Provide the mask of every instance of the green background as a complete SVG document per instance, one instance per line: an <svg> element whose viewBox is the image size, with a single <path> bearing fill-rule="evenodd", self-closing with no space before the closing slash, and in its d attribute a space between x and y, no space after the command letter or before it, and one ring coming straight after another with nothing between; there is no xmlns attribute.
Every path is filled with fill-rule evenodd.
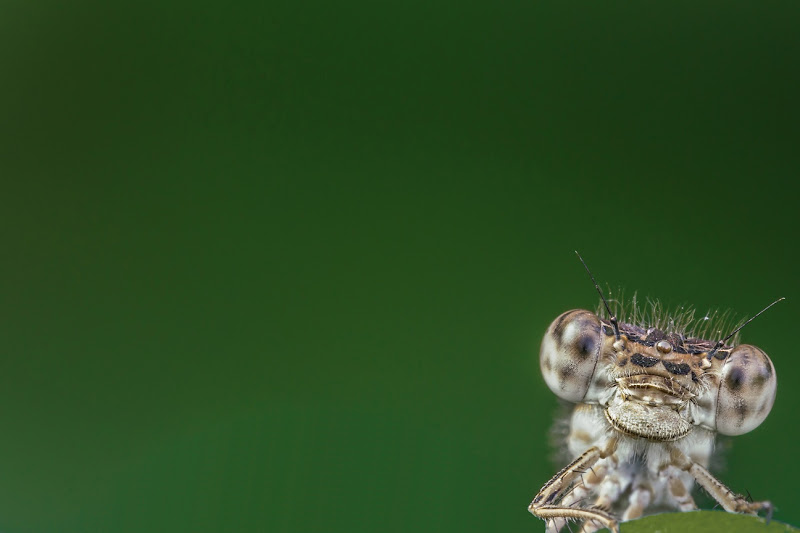
<svg viewBox="0 0 800 533"><path fill-rule="evenodd" d="M743 338L772 354L780 386L772 415L755 432L733 439L722 478L733 488L777 503L777 519L800 524L797 450L800 365L794 344L798 314L798 233L800 4L792 1L737 2L272 2L251 5L208 2L41 2L5 0L0 9L0 530L8 532L163 531L542 531L525 507L556 468L548 458L547 432L558 404L538 374L538 344L549 321L568 308L596 306L596 295L572 250L579 249L600 281L670 303L733 310L737 317L751 315L780 295L788 298L744 330Z"/></svg>

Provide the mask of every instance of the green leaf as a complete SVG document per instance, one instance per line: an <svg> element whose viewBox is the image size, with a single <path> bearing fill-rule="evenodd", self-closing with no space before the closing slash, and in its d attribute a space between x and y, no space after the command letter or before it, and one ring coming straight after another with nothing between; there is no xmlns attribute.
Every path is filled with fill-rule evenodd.
<svg viewBox="0 0 800 533"><path fill-rule="evenodd" d="M621 533L687 533L695 531L705 533L785 533L800 531L792 526L773 520L767 525L764 518L755 516L729 513L722 511L693 511L695 512L672 513L664 513L650 516L621 524Z"/></svg>

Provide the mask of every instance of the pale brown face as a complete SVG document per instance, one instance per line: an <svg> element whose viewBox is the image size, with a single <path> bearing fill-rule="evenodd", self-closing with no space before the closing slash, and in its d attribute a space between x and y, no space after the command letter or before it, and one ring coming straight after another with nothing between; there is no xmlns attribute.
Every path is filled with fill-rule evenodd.
<svg viewBox="0 0 800 533"><path fill-rule="evenodd" d="M760 349L752 345L725 346L713 352L716 342L623 323L619 323L620 335L618 340L611 323L586 310L573 310L560 315L549 327L543 340L540 355L540 365L544 379L551 390L562 399L578 403L594 403L609 407L606 412L610 423L621 432L657 440L674 440L687 434L693 425L702 426L726 435L739 435L755 429L767 416L773 404L776 391L776 374L770 358ZM615 394L619 399L612 404L610 400Z"/></svg>

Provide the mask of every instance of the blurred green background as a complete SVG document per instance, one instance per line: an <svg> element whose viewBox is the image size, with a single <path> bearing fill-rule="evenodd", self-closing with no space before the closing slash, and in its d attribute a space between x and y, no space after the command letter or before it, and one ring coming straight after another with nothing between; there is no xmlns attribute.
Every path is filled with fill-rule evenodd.
<svg viewBox="0 0 800 533"><path fill-rule="evenodd" d="M734 489L777 503L777 519L800 524L797 450L800 365L794 346L798 315L798 232L800 4L789 1L642 2L276 2L232 5L214 2L62 2L6 0L0 6L0 199L0 530L6 532L165 531L543 531L525 507L554 472L546 436L558 403L538 375L538 344L549 321L568 308L596 306L596 295L572 250L579 249L600 281L677 305L730 309L739 317L753 314L779 295L788 298L742 332L772 356L780 379L774 412L756 432L734 439L721 477Z"/></svg>

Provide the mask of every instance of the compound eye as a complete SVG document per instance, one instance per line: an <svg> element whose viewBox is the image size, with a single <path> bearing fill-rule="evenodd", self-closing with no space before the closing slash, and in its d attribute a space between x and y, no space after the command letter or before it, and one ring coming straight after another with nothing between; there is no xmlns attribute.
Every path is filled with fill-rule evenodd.
<svg viewBox="0 0 800 533"><path fill-rule="evenodd" d="M573 402L583 401L591 384L602 344L601 322L595 314L585 310L572 310L561 315L550 325L543 339L540 355L540 366L545 381L550 389L562 399Z"/></svg>
<svg viewBox="0 0 800 533"><path fill-rule="evenodd" d="M753 345L740 345L733 349L722 367L717 404L716 423L717 431L725 435L733 436L743 434L752 430L762 423L771 410L776 394L776 374L773 364L765 352Z"/></svg>

